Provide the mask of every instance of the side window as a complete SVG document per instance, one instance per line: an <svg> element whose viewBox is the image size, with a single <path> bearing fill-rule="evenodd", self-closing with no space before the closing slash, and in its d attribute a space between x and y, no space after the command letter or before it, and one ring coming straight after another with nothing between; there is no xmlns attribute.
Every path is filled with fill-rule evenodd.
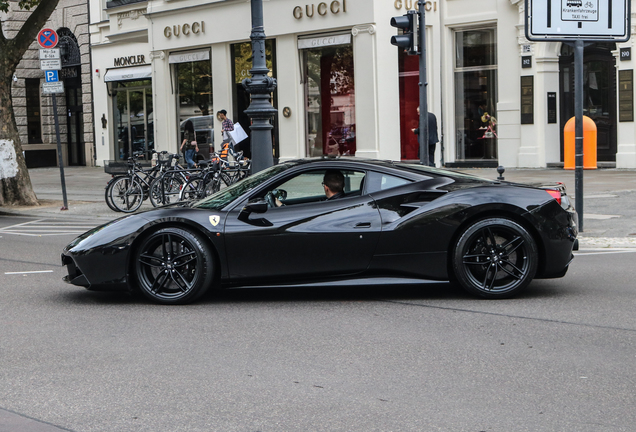
<svg viewBox="0 0 636 432"><path fill-rule="evenodd" d="M304 172L285 180L268 191L277 199L279 203L286 206L324 201L326 198L323 182L326 170L322 169ZM360 195L366 173L362 171L343 170L339 170L343 175L344 179L343 198Z"/></svg>
<svg viewBox="0 0 636 432"><path fill-rule="evenodd" d="M370 171L367 175L367 193L371 193L389 189L411 183L411 181L403 178L381 173Z"/></svg>

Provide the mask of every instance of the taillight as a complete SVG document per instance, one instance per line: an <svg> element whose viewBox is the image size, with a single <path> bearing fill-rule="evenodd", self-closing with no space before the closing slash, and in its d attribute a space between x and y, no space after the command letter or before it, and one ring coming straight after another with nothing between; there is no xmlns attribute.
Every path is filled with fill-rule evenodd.
<svg viewBox="0 0 636 432"><path fill-rule="evenodd" d="M561 191L559 190L546 190L546 192L554 198L558 203L560 205L562 204L561 193Z"/></svg>

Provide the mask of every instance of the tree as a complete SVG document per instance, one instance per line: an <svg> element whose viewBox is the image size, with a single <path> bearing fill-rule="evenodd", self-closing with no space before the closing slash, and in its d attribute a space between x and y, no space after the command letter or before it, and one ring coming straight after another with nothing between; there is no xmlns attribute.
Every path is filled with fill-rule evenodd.
<svg viewBox="0 0 636 432"><path fill-rule="evenodd" d="M37 205L37 199L32 187L31 182L24 157L14 114L11 93L12 78L21 59L58 4L59 0L21 0L17 2L8 0L0 0L0 12L8 12L11 3L16 4L21 9L33 11L11 40L6 38L4 24L0 16L0 205Z"/></svg>

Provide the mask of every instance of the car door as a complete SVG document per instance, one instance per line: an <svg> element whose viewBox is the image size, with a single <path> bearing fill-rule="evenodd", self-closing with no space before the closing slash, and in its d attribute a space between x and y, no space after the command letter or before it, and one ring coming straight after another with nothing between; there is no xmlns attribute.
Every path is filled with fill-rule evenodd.
<svg viewBox="0 0 636 432"><path fill-rule="evenodd" d="M348 170L344 197L334 200L326 200L321 184L323 170L307 170L284 179L276 189L285 188L286 197L282 199L287 205L269 208L263 213L252 213L246 218L240 216L242 207L229 212L225 225L226 247L230 279L256 279L261 282L274 279L281 282L293 280L324 278L358 273L367 269L376 247L381 229L381 219L372 197L361 192L365 172Z"/></svg>
<svg viewBox="0 0 636 432"><path fill-rule="evenodd" d="M426 211L428 204L445 195L446 191L439 188L450 182L445 178L432 178L415 182L383 173L369 172L367 178L368 191L374 199L382 218L382 231L370 269L378 273L391 272L420 277L443 278L446 274L446 249L454 227L445 223L439 223L439 218L444 215L444 211ZM451 205L447 211L456 211L455 207Z"/></svg>

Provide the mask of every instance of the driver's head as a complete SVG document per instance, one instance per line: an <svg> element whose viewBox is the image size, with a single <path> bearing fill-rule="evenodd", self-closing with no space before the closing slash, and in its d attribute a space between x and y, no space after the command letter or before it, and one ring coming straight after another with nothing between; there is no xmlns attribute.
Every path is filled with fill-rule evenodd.
<svg viewBox="0 0 636 432"><path fill-rule="evenodd" d="M325 185L325 192L328 197L334 195L343 191L344 187L344 175L338 170L327 170L324 175L323 182L324 187Z"/></svg>

